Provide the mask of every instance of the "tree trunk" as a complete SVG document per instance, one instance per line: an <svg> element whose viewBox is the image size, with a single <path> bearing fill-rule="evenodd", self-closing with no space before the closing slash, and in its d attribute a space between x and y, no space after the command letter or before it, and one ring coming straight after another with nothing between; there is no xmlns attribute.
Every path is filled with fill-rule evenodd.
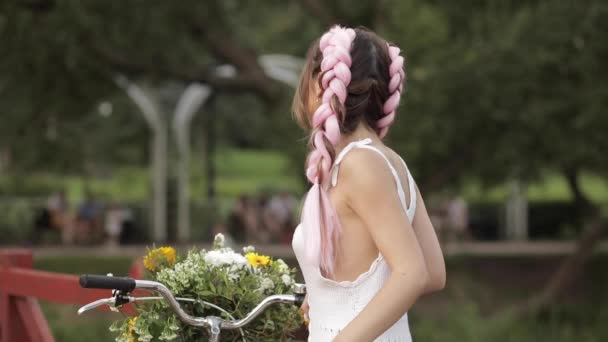
<svg viewBox="0 0 608 342"><path fill-rule="evenodd" d="M576 252L565 259L546 285L540 295L530 302L532 310L539 310L544 308L556 300L561 293L569 286L571 285L579 274L584 264L590 257L593 254L594 248L601 239L603 235L604 227L600 215L591 220L587 228L578 243Z"/></svg>
<svg viewBox="0 0 608 342"><path fill-rule="evenodd" d="M585 217L592 215L595 209L594 206L589 199L587 199L580 186L579 181L579 173L578 169L574 167L564 169L564 175L574 199L575 204L579 221L583 222Z"/></svg>
<svg viewBox="0 0 608 342"><path fill-rule="evenodd" d="M535 295L524 302L516 305L504 311L519 316L531 314L545 309L555 302L559 297L576 279L585 263L592 255L596 246L601 240L604 235L605 227L599 208L592 203L584 194L581 190L576 170L573 172L566 172L566 176L569 186L578 205L581 205L589 218L586 222L586 227L577 245L575 252L564 260L545 285L541 292Z"/></svg>

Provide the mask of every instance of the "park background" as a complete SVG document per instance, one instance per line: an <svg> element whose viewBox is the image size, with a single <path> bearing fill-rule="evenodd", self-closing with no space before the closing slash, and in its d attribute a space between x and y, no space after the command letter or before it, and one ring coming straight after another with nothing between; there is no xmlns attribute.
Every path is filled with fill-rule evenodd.
<svg viewBox="0 0 608 342"><path fill-rule="evenodd" d="M473 1L423 0L329 1L312 0L264 1L179 1L7 0L0 2L0 245L32 248L36 269L70 273L126 274L135 257L143 254L147 245L167 243L181 248L209 242L241 196L269 196L286 191L299 199L307 188L303 171L307 138L290 117L290 104L299 63L310 43L334 23L371 28L403 49L407 58L408 87L387 143L404 157L430 207L440 207L443 199L456 196L468 205L467 233L444 239L449 284L442 293L421 299L409 314L414 338L420 341L608 341L608 283L606 233L608 206L608 116L605 111L608 99L608 4L602 0ZM129 210L135 224L127 245L107 244L102 236L63 247L61 231L39 229L40 214L61 191L74 216L79 204L92 199L108 208L118 203ZM41 303L57 341L109 341L108 326L115 316L105 312L76 317L76 306ZM295 263L288 246L271 243L261 247Z"/></svg>

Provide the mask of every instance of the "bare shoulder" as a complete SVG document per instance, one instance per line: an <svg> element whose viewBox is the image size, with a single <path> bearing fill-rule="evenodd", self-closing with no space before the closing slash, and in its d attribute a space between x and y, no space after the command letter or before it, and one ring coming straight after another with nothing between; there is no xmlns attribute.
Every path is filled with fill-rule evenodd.
<svg viewBox="0 0 608 342"><path fill-rule="evenodd" d="M346 193L364 191L369 194L380 191L392 189L394 181L389 167L384 157L375 151L365 148L356 148L351 151L345 156L340 165L339 176L339 183Z"/></svg>

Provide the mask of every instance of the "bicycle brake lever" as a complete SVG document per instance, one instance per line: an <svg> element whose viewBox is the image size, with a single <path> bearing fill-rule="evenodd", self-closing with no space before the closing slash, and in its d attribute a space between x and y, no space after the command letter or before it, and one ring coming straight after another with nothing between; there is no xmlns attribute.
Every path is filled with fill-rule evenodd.
<svg viewBox="0 0 608 342"><path fill-rule="evenodd" d="M137 300L137 297L131 297L124 293L120 292L113 292L114 297L108 298L100 299L85 305L81 307L78 311L79 315L87 311L103 305L107 305L111 311L115 312L119 312L118 308L125 304L133 302Z"/></svg>
<svg viewBox="0 0 608 342"><path fill-rule="evenodd" d="M133 297L130 297L128 292L117 290L119 291L113 292L113 293L115 301L114 302L114 308L116 308L133 301ZM118 310L114 310L112 311L116 311Z"/></svg>
<svg viewBox="0 0 608 342"><path fill-rule="evenodd" d="M85 312L87 311L103 305L107 305L112 309L114 309L115 299L113 296L112 298L108 298L100 299L85 305L80 308L79 309L77 313L80 315Z"/></svg>

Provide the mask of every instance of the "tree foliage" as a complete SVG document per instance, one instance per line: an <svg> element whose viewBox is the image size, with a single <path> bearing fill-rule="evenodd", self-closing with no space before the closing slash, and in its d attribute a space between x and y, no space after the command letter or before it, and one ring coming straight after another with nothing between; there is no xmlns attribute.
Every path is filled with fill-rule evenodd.
<svg viewBox="0 0 608 342"><path fill-rule="evenodd" d="M227 144L279 148L294 156L295 164L301 163L304 151L296 138L305 137L290 120L289 109L291 90L268 77L258 62L260 54L277 53L303 55L311 42L331 24L366 25L403 47L408 59L408 91L389 141L405 155L421 183L433 187L473 177L492 184L512 177L533 178L547 170L583 170L605 175L607 167L602 151L608 150L603 135L608 130L606 72L608 5L599 0L461 1L323 1L318 0L249 2L230 1L130 2L107 3L91 0L32 0L0 4L0 44L4 53L0 63L0 144L13 150L15 164L31 168L45 168L59 160L62 168L79 170L86 161L116 147L134 146L129 154L107 158L121 163L139 153L145 143L145 127L111 80L119 73L153 85L175 80L183 83L198 81L214 86L217 95L216 114L219 119L220 139ZM97 110L100 101L112 101L116 113L111 120L102 121ZM234 65L237 71L235 77L222 77L213 70L220 64ZM99 139L89 133L95 129Z"/></svg>

